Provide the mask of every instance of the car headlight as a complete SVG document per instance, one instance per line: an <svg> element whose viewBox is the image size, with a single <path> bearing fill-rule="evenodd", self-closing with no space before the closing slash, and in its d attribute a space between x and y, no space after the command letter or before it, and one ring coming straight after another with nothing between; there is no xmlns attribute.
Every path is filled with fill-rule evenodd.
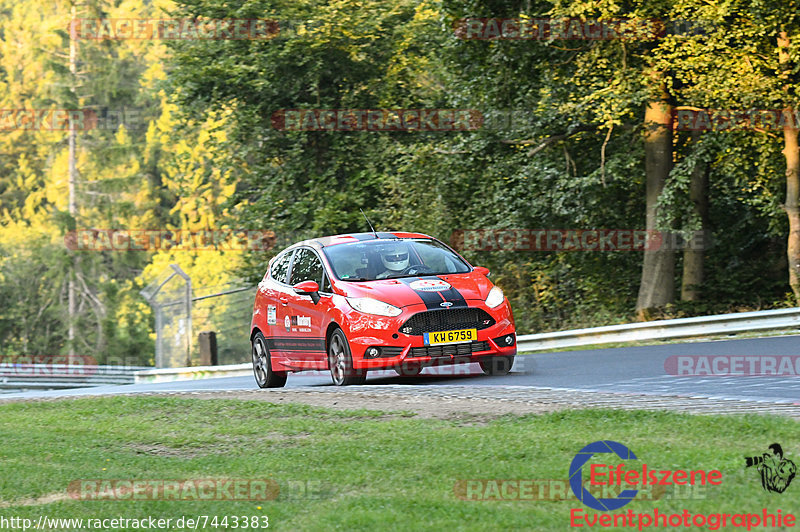
<svg viewBox="0 0 800 532"><path fill-rule="evenodd" d="M378 300L370 298L357 298L347 297L346 299L349 305L356 310L363 313L382 316L392 317L400 315L403 311L399 308Z"/></svg>
<svg viewBox="0 0 800 532"><path fill-rule="evenodd" d="M490 291L485 301L486 305L490 308L494 308L500 305L504 300L504 295L502 291L498 286L494 286Z"/></svg>

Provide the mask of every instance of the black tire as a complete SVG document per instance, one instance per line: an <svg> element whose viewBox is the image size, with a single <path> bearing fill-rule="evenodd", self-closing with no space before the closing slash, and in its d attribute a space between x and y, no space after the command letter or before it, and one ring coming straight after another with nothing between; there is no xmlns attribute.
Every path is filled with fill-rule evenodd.
<svg viewBox="0 0 800 532"><path fill-rule="evenodd" d="M335 329L331 335L328 344L328 361L332 379L334 384L338 386L357 385L366 383L366 370L357 370L353 368L352 354L346 337L341 329Z"/></svg>
<svg viewBox="0 0 800 532"><path fill-rule="evenodd" d="M424 368L421 364L415 363L404 363L400 366L394 368L398 375L402 377L413 377L417 376L422 372Z"/></svg>
<svg viewBox="0 0 800 532"><path fill-rule="evenodd" d="M257 385L261 388L277 388L285 386L287 379L287 372L277 372L272 370L270 353L265 338L261 332L257 332L253 338L251 350L254 374Z"/></svg>
<svg viewBox="0 0 800 532"><path fill-rule="evenodd" d="M479 362L482 369L485 374L491 376L500 376L507 375L510 371L514 362L514 355L508 356L495 356L483 358Z"/></svg>

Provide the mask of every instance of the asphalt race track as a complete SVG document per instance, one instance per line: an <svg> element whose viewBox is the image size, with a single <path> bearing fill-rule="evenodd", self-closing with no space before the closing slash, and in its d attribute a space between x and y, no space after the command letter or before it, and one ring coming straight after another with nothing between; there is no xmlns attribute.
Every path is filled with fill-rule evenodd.
<svg viewBox="0 0 800 532"><path fill-rule="evenodd" d="M405 385L429 386L439 390L446 386L486 388L527 387L534 389L552 389L593 392L649 394L663 396L702 397L800 405L800 379L796 376L677 376L668 374L665 365L669 357L684 356L757 356L772 357L800 355L800 336L775 337L688 343L519 355L510 375L502 377L485 377L476 365L443 367L436 373L436 368L428 368L419 377L399 377L392 371L370 373L367 383L371 391L379 392L381 386L391 385L393 389ZM256 388L253 377L227 377L201 380L60 390L19 392L0 395L1 399L54 397L130 393L250 390ZM325 373L289 375L287 388L333 388L329 375Z"/></svg>

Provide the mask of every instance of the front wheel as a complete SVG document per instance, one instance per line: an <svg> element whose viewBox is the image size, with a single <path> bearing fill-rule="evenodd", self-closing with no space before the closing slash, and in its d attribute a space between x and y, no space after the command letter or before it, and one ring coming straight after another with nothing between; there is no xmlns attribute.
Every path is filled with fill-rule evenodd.
<svg viewBox="0 0 800 532"><path fill-rule="evenodd" d="M260 388L276 388L285 386L287 379L287 372L277 372L272 370L271 361L271 357L264 337L261 332L257 332L254 337L252 343L252 358L255 380Z"/></svg>
<svg viewBox="0 0 800 532"><path fill-rule="evenodd" d="M328 347L328 361L332 379L335 385L340 386L364 384L366 380L366 370L357 370L353 368L353 364L351 352L348 341L341 329L335 329L331 335Z"/></svg>
<svg viewBox="0 0 800 532"><path fill-rule="evenodd" d="M491 376L500 376L507 375L510 371L514 361L514 355L507 356L495 356L483 358L479 362L482 369L485 374Z"/></svg>

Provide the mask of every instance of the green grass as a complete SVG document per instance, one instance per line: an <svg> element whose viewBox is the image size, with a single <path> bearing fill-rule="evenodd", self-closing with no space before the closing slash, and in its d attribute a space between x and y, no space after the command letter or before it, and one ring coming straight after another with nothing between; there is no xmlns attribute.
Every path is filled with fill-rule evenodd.
<svg viewBox="0 0 800 532"><path fill-rule="evenodd" d="M789 419L761 416L698 416L663 413L592 410L567 411L543 415L505 416L483 424L417 418L405 412L386 415L371 411L336 411L300 405L277 405L256 401L124 397L7 404L0 406L0 499L11 506L0 508L1 516L79 518L202 515L269 515L270 527L280 530L563 530L569 527L569 510L575 507L594 512L577 501L463 501L454 495L455 482L466 479L564 479L575 452L594 440L609 439L624 443L652 468L722 470L723 485L708 488L705 500L634 501L622 511L647 512L658 506L660 511L729 512L771 510L800 511L800 479L783 494L763 493L756 471L744 469L744 455L760 455L772 442L780 442L788 456L800 464L800 425ZM280 496L274 501L82 501L69 499L45 504L18 504L23 501L65 492L70 482L79 479L203 479L207 478L273 479L283 488ZM320 490L310 498L289 487L303 481L317 482Z"/></svg>

